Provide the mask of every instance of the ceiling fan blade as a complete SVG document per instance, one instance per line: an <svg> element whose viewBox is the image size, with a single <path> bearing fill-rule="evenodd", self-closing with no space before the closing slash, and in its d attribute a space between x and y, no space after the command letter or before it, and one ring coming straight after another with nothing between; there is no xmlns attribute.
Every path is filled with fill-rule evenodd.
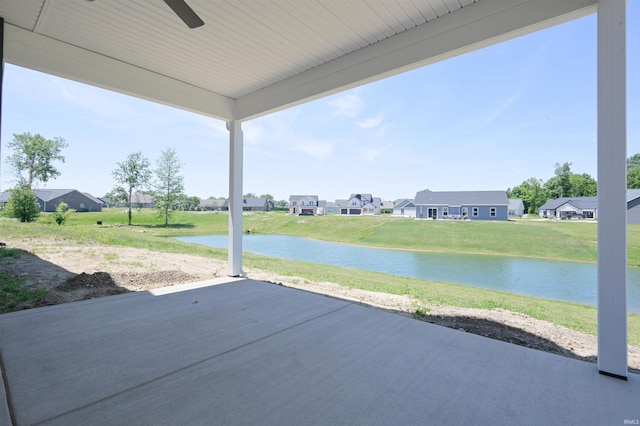
<svg viewBox="0 0 640 426"><path fill-rule="evenodd" d="M204 25L204 21L198 16L184 0L164 0L167 5L180 17L189 28L196 28L200 26Z"/></svg>

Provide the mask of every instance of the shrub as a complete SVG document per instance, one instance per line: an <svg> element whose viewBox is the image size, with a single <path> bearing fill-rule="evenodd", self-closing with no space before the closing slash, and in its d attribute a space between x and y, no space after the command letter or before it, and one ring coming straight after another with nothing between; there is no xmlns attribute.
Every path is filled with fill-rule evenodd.
<svg viewBox="0 0 640 426"><path fill-rule="evenodd" d="M32 222L36 220L40 213L40 207L33 191L26 185L15 187L11 192L5 210L8 217L16 218L22 222Z"/></svg>
<svg viewBox="0 0 640 426"><path fill-rule="evenodd" d="M61 202L56 208L56 212L54 213L54 217L57 224L60 225L64 224L67 219L69 215L76 211L74 209L70 209L66 203L65 202Z"/></svg>

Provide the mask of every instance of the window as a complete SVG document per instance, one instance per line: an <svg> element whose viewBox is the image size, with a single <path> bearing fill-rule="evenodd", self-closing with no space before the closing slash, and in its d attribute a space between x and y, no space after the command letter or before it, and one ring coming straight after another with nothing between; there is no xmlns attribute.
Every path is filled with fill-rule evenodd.
<svg viewBox="0 0 640 426"><path fill-rule="evenodd" d="M472 209L472 213L473 217L478 217L479 215L479 208L477 207L473 207Z"/></svg>
<svg viewBox="0 0 640 426"><path fill-rule="evenodd" d="M442 212L443 217L448 217L448 207L443 207Z"/></svg>
<svg viewBox="0 0 640 426"><path fill-rule="evenodd" d="M462 214L463 218L469 217L468 216L468 207L462 207Z"/></svg>
<svg viewBox="0 0 640 426"><path fill-rule="evenodd" d="M496 209L495 207L491 207L490 212L490 216L492 217L496 217Z"/></svg>

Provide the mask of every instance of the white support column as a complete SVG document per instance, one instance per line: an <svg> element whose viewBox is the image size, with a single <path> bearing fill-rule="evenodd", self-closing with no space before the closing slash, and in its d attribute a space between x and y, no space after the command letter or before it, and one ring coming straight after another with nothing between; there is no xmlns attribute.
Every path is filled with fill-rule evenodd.
<svg viewBox="0 0 640 426"><path fill-rule="evenodd" d="M229 217L228 254L229 276L236 277L243 274L242 265L242 229L243 195L242 191L243 183L243 135L240 122L236 121L227 122L227 128L230 132L230 147L229 154L230 158L229 169Z"/></svg>
<svg viewBox="0 0 640 426"><path fill-rule="evenodd" d="M600 0L598 4L598 142L598 196L599 200L598 225L598 368L601 373L625 379L628 375L627 342L627 234L626 211L626 28L626 0Z"/></svg>

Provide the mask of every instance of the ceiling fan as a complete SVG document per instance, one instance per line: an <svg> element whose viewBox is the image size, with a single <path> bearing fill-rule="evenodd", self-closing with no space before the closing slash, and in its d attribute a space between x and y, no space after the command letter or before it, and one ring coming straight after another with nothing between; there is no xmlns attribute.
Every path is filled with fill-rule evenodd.
<svg viewBox="0 0 640 426"><path fill-rule="evenodd" d="M204 22L193 10L184 0L164 0L165 2L173 11L178 17L182 19L185 24L190 28L196 28L204 25Z"/></svg>

